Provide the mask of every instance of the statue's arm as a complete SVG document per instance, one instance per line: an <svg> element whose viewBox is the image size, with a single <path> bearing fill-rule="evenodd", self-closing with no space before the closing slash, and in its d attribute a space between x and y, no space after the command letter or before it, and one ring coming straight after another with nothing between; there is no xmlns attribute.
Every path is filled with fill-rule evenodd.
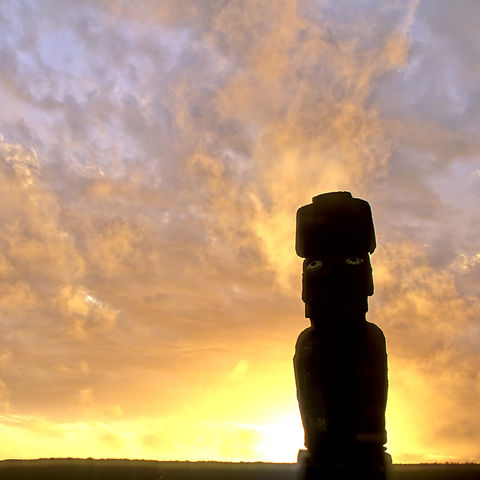
<svg viewBox="0 0 480 480"><path fill-rule="evenodd" d="M383 431L385 435L384 442L386 442L385 421L385 414L388 392L388 362L385 337L381 329L374 324L367 322L367 333L369 345L374 356L373 361L375 368L373 385L374 389L372 396L377 414L377 421L378 429Z"/></svg>
<svg viewBox="0 0 480 480"><path fill-rule="evenodd" d="M318 448L317 444L323 437L326 431L326 419L322 392L318 390L318 371L312 371L317 367L313 353L314 347L314 337L310 328L302 332L297 340L294 361L294 368L299 408L305 433L305 444L309 450L313 451Z"/></svg>

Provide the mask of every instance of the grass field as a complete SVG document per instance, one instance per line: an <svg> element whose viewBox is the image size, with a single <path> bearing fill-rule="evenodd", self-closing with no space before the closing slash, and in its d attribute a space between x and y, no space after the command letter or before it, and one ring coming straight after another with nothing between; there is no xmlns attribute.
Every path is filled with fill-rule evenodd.
<svg viewBox="0 0 480 480"><path fill-rule="evenodd" d="M240 480L293 480L297 478L298 468L296 464L254 463L190 462L172 462L133 460L51 459L40 460L8 460L0 461L0 480L78 480L82 479L103 480L205 480L210 479L221 480L225 479ZM480 480L480 464L421 464L417 465L393 465L392 480Z"/></svg>

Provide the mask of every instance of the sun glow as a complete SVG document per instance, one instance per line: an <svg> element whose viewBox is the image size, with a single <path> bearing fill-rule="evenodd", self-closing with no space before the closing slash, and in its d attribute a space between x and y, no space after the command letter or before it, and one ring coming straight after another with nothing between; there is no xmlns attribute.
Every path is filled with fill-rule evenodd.
<svg viewBox="0 0 480 480"><path fill-rule="evenodd" d="M270 462L296 462L298 450L304 448L303 443L304 442L303 429L299 414L292 413L280 419L276 422L262 426L259 429L262 434L262 438L257 447L260 458Z"/></svg>

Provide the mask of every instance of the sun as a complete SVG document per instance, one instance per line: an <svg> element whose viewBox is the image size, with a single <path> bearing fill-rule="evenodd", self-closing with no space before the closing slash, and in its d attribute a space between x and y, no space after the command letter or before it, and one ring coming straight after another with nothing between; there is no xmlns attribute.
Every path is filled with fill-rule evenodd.
<svg viewBox="0 0 480 480"><path fill-rule="evenodd" d="M269 424L264 425L257 427L261 434L261 439L257 445L257 450L262 460L270 462L296 462L297 458L298 450L304 448L304 437L303 428L300 417L298 413L290 413Z"/></svg>

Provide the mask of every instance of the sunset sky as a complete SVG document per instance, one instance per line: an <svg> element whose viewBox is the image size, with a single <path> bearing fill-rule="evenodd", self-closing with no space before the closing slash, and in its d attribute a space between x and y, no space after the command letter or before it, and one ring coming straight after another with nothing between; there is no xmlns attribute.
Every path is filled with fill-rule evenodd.
<svg viewBox="0 0 480 480"><path fill-rule="evenodd" d="M294 251L295 211L319 193L344 189L371 203L379 247L372 256L375 286L367 318L381 327L387 339L390 387L387 411L388 450L396 462L480 461L480 2L473 0L160 0L0 0L0 459L51 457L139 458L191 460L295 461L304 439L296 399L292 360L297 335L309 325L301 299L301 262Z"/></svg>

